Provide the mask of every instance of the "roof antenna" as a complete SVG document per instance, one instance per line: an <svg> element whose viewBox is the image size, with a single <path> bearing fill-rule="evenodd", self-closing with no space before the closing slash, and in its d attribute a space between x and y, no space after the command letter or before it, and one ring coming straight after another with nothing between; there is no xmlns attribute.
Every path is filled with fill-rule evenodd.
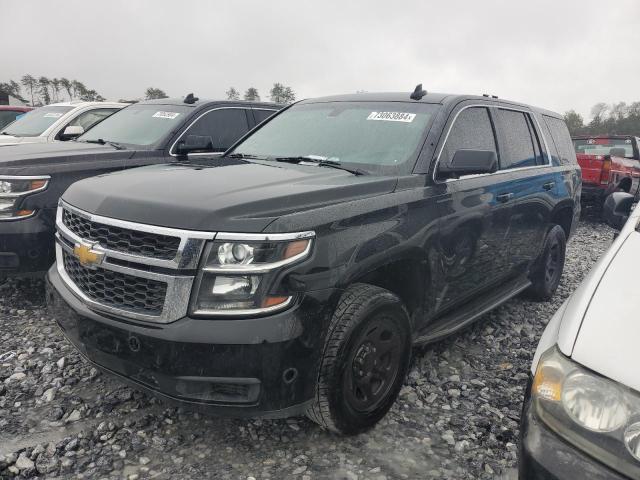
<svg viewBox="0 0 640 480"><path fill-rule="evenodd" d="M184 103L189 104L193 104L199 100L199 98L195 97L193 93L189 93L184 99Z"/></svg>
<svg viewBox="0 0 640 480"><path fill-rule="evenodd" d="M410 96L411 99L416 100L421 100L426 94L427 96L427 91L422 89L422 84L418 84L413 92Z"/></svg>

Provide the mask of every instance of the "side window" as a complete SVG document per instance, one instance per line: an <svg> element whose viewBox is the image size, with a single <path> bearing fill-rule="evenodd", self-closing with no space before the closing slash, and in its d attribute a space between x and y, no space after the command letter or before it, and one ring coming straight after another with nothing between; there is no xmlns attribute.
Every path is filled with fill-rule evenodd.
<svg viewBox="0 0 640 480"><path fill-rule="evenodd" d="M543 117L549 128L553 142L555 145L558 152L560 163L564 165L577 163L574 146L571 140L569 131L564 121L556 118L544 115Z"/></svg>
<svg viewBox="0 0 640 480"><path fill-rule="evenodd" d="M109 109L105 108L103 109L97 109L84 112L80 114L75 118L69 122L66 126L80 126L86 131L119 109Z"/></svg>
<svg viewBox="0 0 640 480"><path fill-rule="evenodd" d="M500 165L501 170L534 166L543 163L540 146L538 140L532 121L529 115L523 112L511 110L499 109L498 116L504 137L504 145L500 144L503 149Z"/></svg>
<svg viewBox="0 0 640 480"><path fill-rule="evenodd" d="M237 108L227 108L225 109L213 110L205 114L196 121L184 134L182 138L191 135L210 137L212 142L213 147L212 152L224 152L243 135L249 130L249 127L245 109Z"/></svg>
<svg viewBox="0 0 640 480"><path fill-rule="evenodd" d="M274 110L258 109L253 109L253 112L256 124L260 124L261 123L265 120L270 117L278 111Z"/></svg>
<svg viewBox="0 0 640 480"><path fill-rule="evenodd" d="M455 121L450 131L440 157L440 163L447 166L451 161L456 151L461 149L476 150L483 150L497 152L495 134L489 114L488 109L483 107L473 107L462 110Z"/></svg>

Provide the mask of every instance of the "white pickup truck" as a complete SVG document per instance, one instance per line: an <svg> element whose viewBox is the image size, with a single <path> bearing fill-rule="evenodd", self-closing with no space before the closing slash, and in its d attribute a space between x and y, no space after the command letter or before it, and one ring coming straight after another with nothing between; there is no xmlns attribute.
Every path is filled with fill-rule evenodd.
<svg viewBox="0 0 640 480"><path fill-rule="evenodd" d="M29 112L3 128L0 132L0 146L27 143L41 143L70 140L80 135L111 114L128 105L123 103L107 102L64 102L47 105Z"/></svg>

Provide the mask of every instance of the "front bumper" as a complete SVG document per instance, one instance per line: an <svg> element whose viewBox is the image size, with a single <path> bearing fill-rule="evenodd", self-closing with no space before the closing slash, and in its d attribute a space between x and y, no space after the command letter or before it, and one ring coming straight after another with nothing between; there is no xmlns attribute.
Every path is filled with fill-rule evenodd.
<svg viewBox="0 0 640 480"><path fill-rule="evenodd" d="M578 479L601 480L628 480L628 478L612 470L568 443L553 432L537 417L530 405L530 395L531 379L525 397L520 429L519 476L519 480L573 480Z"/></svg>
<svg viewBox="0 0 640 480"><path fill-rule="evenodd" d="M87 359L102 369L118 376L124 381L161 397L194 407L233 416L289 416L303 413L314 396L320 355L328 322L333 289L308 293L299 304L286 311L260 318L225 320L208 320L185 317L169 324L152 324L116 318L95 312L87 308L65 285L54 266L47 275L47 298L50 311L69 340Z"/></svg>
<svg viewBox="0 0 640 480"><path fill-rule="evenodd" d="M55 260L54 235L54 224L55 210L41 210L31 217L20 220L0 221L0 278L11 276L21 276L45 273Z"/></svg>

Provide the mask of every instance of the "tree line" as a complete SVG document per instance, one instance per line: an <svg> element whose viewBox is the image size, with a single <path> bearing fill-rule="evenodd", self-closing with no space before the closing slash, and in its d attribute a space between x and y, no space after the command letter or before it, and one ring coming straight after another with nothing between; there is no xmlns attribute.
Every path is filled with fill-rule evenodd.
<svg viewBox="0 0 640 480"><path fill-rule="evenodd" d="M637 101L630 104L622 102L612 104L598 103L591 108L591 121L585 123L584 118L574 110L570 110L564 114L564 118L569 130L572 135L598 135L617 134L640 135L640 102Z"/></svg>
<svg viewBox="0 0 640 480"><path fill-rule="evenodd" d="M280 104L289 104L294 102L296 98L293 89L278 82L275 82L269 93L269 98L272 102ZM242 96L243 100L250 101L260 101L261 99L259 92L255 87L249 87ZM230 87L226 92L227 100L240 100L241 96L240 92L234 87Z"/></svg>
<svg viewBox="0 0 640 480"><path fill-rule="evenodd" d="M64 78L50 78L43 76L38 77L28 74L21 77L20 81L10 80L7 82L0 82L0 91L7 93L33 106L40 106L63 101L81 100L84 101L103 101L105 100L96 90L87 88L81 81Z"/></svg>
<svg viewBox="0 0 640 480"><path fill-rule="evenodd" d="M0 82L0 91L8 94L34 106L40 106L58 102L78 100L83 101L106 101L96 90L87 88L81 81L64 78L49 78L44 76L36 77L26 73L19 81L11 80L7 82ZM280 104L289 104L294 102L296 98L295 93L291 87L275 82L269 93L269 98L272 102ZM144 98L147 100L169 98L163 89L153 87L148 87L145 92ZM261 97L256 87L250 87L244 92L243 99L249 101L260 101ZM234 87L230 87L226 92L227 100L240 100L242 94ZM134 103L142 99L132 100L118 100L124 103Z"/></svg>

